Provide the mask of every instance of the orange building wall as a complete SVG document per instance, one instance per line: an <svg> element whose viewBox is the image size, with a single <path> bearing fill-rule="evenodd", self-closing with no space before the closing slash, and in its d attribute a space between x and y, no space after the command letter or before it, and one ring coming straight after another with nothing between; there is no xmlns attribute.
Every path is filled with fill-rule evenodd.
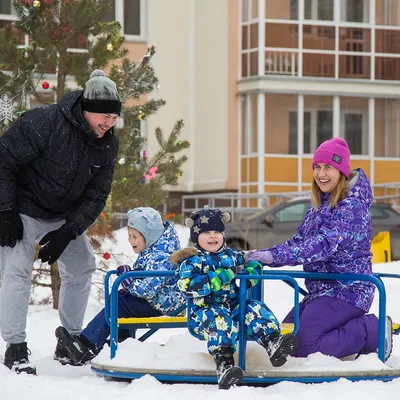
<svg viewBox="0 0 400 400"><path fill-rule="evenodd" d="M265 169L265 180L271 182L297 182L298 179L297 174L297 165L298 161L297 158L278 158L265 158L264 163Z"/></svg>

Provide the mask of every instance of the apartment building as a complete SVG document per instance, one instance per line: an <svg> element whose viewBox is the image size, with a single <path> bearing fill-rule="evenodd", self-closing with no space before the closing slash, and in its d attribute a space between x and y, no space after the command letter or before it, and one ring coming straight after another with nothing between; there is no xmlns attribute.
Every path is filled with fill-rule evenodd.
<svg viewBox="0 0 400 400"><path fill-rule="evenodd" d="M183 137L192 143L179 187L172 190L183 193L226 192L252 193L301 192L310 189L312 153L323 140L339 136L348 140L352 154L352 167L360 167L365 170L374 186L376 195L384 194L381 184L400 181L400 0L113 0L113 10L107 18L121 21L131 59L139 59L145 52L148 45L155 45L157 53L153 61L160 80L160 86L154 95L165 99L168 104L142 126L148 137L148 149L150 153L157 147L152 131L160 125L167 135L177 119L183 118L185 122ZM11 0L0 0L0 26L13 18Z"/></svg>

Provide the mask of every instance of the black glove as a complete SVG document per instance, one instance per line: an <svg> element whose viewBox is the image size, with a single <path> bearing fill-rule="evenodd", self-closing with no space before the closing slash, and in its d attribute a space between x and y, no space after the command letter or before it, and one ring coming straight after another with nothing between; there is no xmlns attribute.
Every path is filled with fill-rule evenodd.
<svg viewBox="0 0 400 400"><path fill-rule="evenodd" d="M76 238L76 234L69 228L64 225L57 230L47 233L38 244L42 246L38 253L38 257L43 263L47 262L51 264L55 263L64 251L70 242Z"/></svg>
<svg viewBox="0 0 400 400"><path fill-rule="evenodd" d="M14 210L8 210L6 211L0 211L0 246L13 247L16 245L17 241L22 240L23 236L23 224L18 211Z"/></svg>

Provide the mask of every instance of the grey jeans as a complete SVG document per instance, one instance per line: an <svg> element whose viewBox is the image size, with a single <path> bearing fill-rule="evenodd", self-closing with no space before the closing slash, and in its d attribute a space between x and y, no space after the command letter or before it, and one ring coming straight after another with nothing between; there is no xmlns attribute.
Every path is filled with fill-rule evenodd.
<svg viewBox="0 0 400 400"><path fill-rule="evenodd" d="M1 278L0 299L0 329L2 338L9 344L24 342L26 338L26 327L31 285L31 279L34 261L35 246L42 239L45 234L58 228L64 224L65 220L49 221L34 218L21 214L24 227L23 239L17 243L14 248L6 247L0 247L0 274ZM59 315L62 325L72 334L79 334L82 329L83 320L86 309L91 287L91 278L96 268L95 258L86 235L84 234L79 236L69 244L58 260L59 271L61 279L61 286L59 302Z"/></svg>

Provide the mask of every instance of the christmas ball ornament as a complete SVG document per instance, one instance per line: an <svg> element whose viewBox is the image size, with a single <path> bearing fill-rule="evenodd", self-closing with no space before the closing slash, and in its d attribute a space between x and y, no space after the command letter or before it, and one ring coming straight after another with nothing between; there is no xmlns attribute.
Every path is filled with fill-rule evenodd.
<svg viewBox="0 0 400 400"><path fill-rule="evenodd" d="M44 89L48 89L49 87L49 83L46 81L45 80L42 84L42 88Z"/></svg>
<svg viewBox="0 0 400 400"><path fill-rule="evenodd" d="M137 119L140 120L142 120L142 115L140 115L142 114L138 115Z"/></svg>
<svg viewBox="0 0 400 400"><path fill-rule="evenodd" d="M108 43L106 47L108 51L112 51L113 50L113 46L112 43Z"/></svg>
<svg viewBox="0 0 400 400"><path fill-rule="evenodd" d="M142 179L140 182L143 184L146 182L145 179Z"/></svg>
<svg viewBox="0 0 400 400"><path fill-rule="evenodd" d="M107 253L104 253L103 257L105 258L103 259L109 260L111 256L110 253L106 252Z"/></svg>
<svg viewBox="0 0 400 400"><path fill-rule="evenodd" d="M40 7L40 1L38 0L34 0L32 4L33 6L33 7L37 8Z"/></svg>

